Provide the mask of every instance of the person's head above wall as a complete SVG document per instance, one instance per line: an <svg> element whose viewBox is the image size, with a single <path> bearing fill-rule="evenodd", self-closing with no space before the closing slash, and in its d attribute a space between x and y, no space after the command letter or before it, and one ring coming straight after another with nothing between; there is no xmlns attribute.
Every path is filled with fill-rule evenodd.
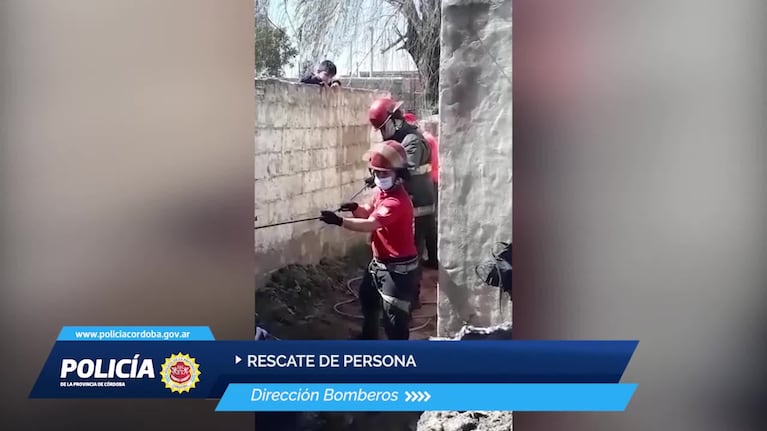
<svg viewBox="0 0 767 431"><path fill-rule="evenodd" d="M326 59L321 62L318 66L316 72L316 76L320 78L325 84L329 84L333 79L337 73L337 68L335 64L331 61Z"/></svg>

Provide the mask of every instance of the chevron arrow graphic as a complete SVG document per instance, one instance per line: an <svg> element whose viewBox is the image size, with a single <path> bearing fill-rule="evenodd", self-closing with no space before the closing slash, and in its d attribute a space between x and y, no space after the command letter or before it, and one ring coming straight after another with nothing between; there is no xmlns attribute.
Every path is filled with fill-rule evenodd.
<svg viewBox="0 0 767 431"><path fill-rule="evenodd" d="M431 396L428 392L422 391L404 391L406 397L404 402L425 402L429 400Z"/></svg>

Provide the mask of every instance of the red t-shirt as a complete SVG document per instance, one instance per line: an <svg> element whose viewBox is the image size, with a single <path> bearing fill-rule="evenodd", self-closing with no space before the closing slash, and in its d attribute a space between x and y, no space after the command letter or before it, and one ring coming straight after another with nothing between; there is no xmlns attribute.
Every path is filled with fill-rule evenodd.
<svg viewBox="0 0 767 431"><path fill-rule="evenodd" d="M381 259L395 259L413 257L417 255L414 237L414 214L412 202L404 186L399 185L388 191L380 191L373 199L373 209L371 214L382 226L371 234L372 249L374 257Z"/></svg>

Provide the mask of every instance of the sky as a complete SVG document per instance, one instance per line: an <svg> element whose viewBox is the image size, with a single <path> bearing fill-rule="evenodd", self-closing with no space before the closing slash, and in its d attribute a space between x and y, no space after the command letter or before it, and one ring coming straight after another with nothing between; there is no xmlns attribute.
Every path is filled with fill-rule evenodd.
<svg viewBox="0 0 767 431"><path fill-rule="evenodd" d="M373 27L373 40L378 43L374 44L373 66L375 71L410 70L417 70L409 55L403 51L390 50L385 54L380 54L380 50L390 44L381 37L385 32L384 19L377 19L382 12L381 6L383 2L379 0L365 0L365 5L360 12L361 16L366 16ZM339 35L339 40L337 52L326 53L327 58L331 60L336 64L339 75L348 75L350 71L356 73L358 66L360 71L365 72L370 71L370 64L371 32L368 26L364 28L357 28L357 34ZM281 27L293 38L294 45L298 45L295 38L294 29L298 24L298 20L295 15L295 0L269 0L268 11L269 17L272 22ZM297 77L299 69L295 66L285 69L286 77Z"/></svg>

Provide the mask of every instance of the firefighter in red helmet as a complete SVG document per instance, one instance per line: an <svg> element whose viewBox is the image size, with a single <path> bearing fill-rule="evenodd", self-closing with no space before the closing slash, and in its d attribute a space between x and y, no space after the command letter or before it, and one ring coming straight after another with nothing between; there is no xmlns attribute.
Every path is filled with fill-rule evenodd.
<svg viewBox="0 0 767 431"><path fill-rule="evenodd" d="M419 128L429 147L431 158L431 172L430 176L433 184L433 189L435 205L434 206L435 222L433 225L419 226L426 228L419 231L424 235L417 235L416 242L422 241L425 246L427 254L427 261L421 261L423 266L432 269L438 269L437 249L438 233L437 235L438 201L439 176L438 171L439 166L438 139L433 135L423 128ZM417 118L413 112L407 112L402 116L406 122L414 127L418 127Z"/></svg>
<svg viewBox="0 0 767 431"><path fill-rule="evenodd" d="M396 141L387 141L375 146L369 153L369 168L379 191L369 203L361 205L352 201L341 205L341 211L351 212L352 217L342 217L332 211L322 211L320 219L327 224L336 225L352 231L371 233L372 258L359 289L359 298L364 318L361 339L377 339L381 308L385 314L384 329L389 340L409 340L411 303L419 281L419 263L414 237L414 207L403 182L408 178L407 157L404 147Z"/></svg>
<svg viewBox="0 0 767 431"><path fill-rule="evenodd" d="M409 177L404 183L413 203L415 220L415 239L417 247L419 260L423 254L427 238L432 237L431 233L436 231L436 227L434 186L431 177L431 161L432 157L430 148L422 133L414 126L405 121L403 113L401 109L402 103L388 97L383 97L374 101L369 110L369 121L372 126L380 131L383 140L393 140L402 144L406 152ZM413 309L420 308L420 282L413 303Z"/></svg>

